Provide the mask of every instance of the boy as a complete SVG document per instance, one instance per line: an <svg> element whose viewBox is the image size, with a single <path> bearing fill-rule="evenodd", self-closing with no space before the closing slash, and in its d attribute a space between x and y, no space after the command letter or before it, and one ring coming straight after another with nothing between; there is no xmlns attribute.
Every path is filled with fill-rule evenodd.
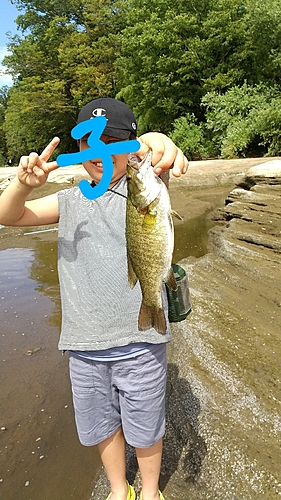
<svg viewBox="0 0 281 500"><path fill-rule="evenodd" d="M165 335L160 335L153 329L143 332L138 331L137 322L142 293L138 284L132 291L128 283L125 233L126 187L126 154L113 156L114 172L108 191L102 196L91 201L84 197L77 186L37 200L25 201L33 188L42 186L46 182L49 172L59 167L56 163L47 161L59 142L59 138L54 138L39 157L35 152L21 158L17 176L5 190L0 199L0 223L4 225L25 226L59 223L58 242L58 264L62 309L62 328L58 349L69 351L70 369L76 425L80 441L85 446L97 445L111 485L111 492L107 498L111 500L135 500L135 491L126 481L125 458L125 440L135 448L142 479L141 500L164 500L158 488L165 423L164 408L166 376L166 344L170 339L169 325ZM102 115L106 116L107 124L101 139L107 144L136 138L136 121L131 109L122 102L109 98L99 98L87 104L78 114L78 123ZM159 174L173 165L173 175L178 176L187 171L187 161L183 154L165 135L150 133L140 137L141 147L139 154L143 156L148 146L154 150L154 171ZM100 181L103 172L101 159L94 159L82 163L85 169L93 180L93 186ZM88 148L87 136L78 141L80 152ZM167 314L167 303L164 296L165 309Z"/></svg>

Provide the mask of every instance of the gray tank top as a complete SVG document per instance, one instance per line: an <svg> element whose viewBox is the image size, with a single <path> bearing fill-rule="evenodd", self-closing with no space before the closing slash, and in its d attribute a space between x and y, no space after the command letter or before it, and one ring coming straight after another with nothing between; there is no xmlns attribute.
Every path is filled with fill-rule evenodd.
<svg viewBox="0 0 281 500"><path fill-rule="evenodd" d="M140 333L137 324L142 295L138 282L132 291L128 284L125 227L126 198L127 190L125 175L112 189L124 196L120 196L108 190L103 196L91 201L85 198L78 187L58 192L59 212L58 250L58 264L62 309L62 326L59 344L60 350L98 350L127 345L136 342L162 343L170 341L170 329L167 317L167 298L164 286L162 296L167 324L167 331L165 335L158 334L154 328Z"/></svg>

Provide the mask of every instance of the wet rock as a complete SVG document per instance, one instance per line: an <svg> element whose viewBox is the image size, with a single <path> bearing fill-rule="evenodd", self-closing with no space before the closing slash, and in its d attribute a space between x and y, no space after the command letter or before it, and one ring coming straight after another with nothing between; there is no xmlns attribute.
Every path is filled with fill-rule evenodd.
<svg viewBox="0 0 281 500"><path fill-rule="evenodd" d="M280 451L281 426L280 391L281 277L281 166L274 161L274 171L271 164L249 170L240 183L228 196L225 207L215 211L212 216L216 223L209 233L209 253L199 260L190 258L180 262L189 274L193 303L193 311L187 321L173 326L173 341L170 347L170 366L177 365L181 387L179 394L168 386L167 401L168 425L166 440L170 438L170 433L179 421L182 434L178 431L176 442L181 453L173 474L166 476L165 498L182 500L219 499L254 499L258 498L275 499L281 494ZM163 454L163 471L169 458Z"/></svg>
<svg viewBox="0 0 281 500"><path fill-rule="evenodd" d="M262 256L276 260L276 253L279 254L281 250L281 161L275 161L250 169L241 184L245 187L238 187L231 192L226 200L226 206L215 211L212 215L213 220L220 222L221 226L216 226L210 233L210 239L211 249L216 253L231 261L236 249L243 255L257 252Z"/></svg>

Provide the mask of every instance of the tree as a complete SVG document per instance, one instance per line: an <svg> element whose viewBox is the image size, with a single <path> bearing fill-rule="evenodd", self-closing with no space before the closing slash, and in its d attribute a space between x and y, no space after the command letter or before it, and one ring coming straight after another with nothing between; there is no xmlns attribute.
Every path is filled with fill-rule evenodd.
<svg viewBox="0 0 281 500"><path fill-rule="evenodd" d="M194 116L194 115L187 114L174 120L172 132L169 135L172 140L180 147L189 160L196 160L206 158L212 155L212 146L206 138L204 124L198 124Z"/></svg>
<svg viewBox="0 0 281 500"><path fill-rule="evenodd" d="M0 167L1 167L7 164L7 150L6 137L4 129L5 113L7 105L8 95L8 86L2 86L0 89Z"/></svg>
<svg viewBox="0 0 281 500"><path fill-rule="evenodd" d="M198 107L202 94L202 80L198 71L199 63L196 52L188 49L190 40L196 38L198 32L197 11L184 2L173 2L169 0L159 2L146 0L142 2L136 0L131 2L131 6L128 16L128 27L122 32L121 49L121 55L116 61L119 96L125 100L135 110L141 131L156 129L165 132L169 129L174 118L180 115L183 109L197 112ZM198 5L204 3L199 1Z"/></svg>
<svg viewBox="0 0 281 500"><path fill-rule="evenodd" d="M128 18L128 27L122 32L121 55L116 62L119 94L133 107L140 122L141 130L158 129L169 133L174 119L187 113L194 114L197 119L204 120L204 110L201 106L201 98L208 92L213 91L222 94L235 85L242 85L245 80L251 84L279 82L281 38L281 5L279 0L246 0L241 5L241 0L199 0L195 2L191 0L132 0Z"/></svg>
<svg viewBox="0 0 281 500"><path fill-rule="evenodd" d="M103 95L114 95L115 82L113 65L118 49L117 33L124 27L124 11L127 2L120 0L67 0L63 2L56 0L16 0L17 7L28 10L17 18L17 24L23 32L29 31L24 37L16 36L12 38L9 47L11 54L5 58L5 64L13 76L15 83L8 102L5 130L10 153L18 156L31 148L41 150L54 134L61 136L61 150L73 151L76 147L76 143L70 139L70 131L74 125L79 108L90 99Z"/></svg>
<svg viewBox="0 0 281 500"><path fill-rule="evenodd" d="M183 118L176 126L183 130L188 126L190 142L196 137L198 123L204 138L210 132L216 142L215 132L206 127L207 111L202 102L205 95L224 96L233 88L242 88L244 82L253 87L262 83L265 88L276 86L280 89L281 51L281 4L279 0L215 0L122 0L21 0L15 0L17 6L25 12L16 20L24 36L13 36L9 48L12 52L4 61L15 81L7 103L7 118L5 127L10 154L16 155L31 143L42 149L48 132L62 135L62 148L69 147L71 152L76 146L69 138L69 132L74 124L78 109L91 99L104 95L120 98L132 107L137 117L140 132L156 130L171 134L176 119ZM43 104L42 120L38 115L40 96ZM214 142L212 152L220 151L221 146ZM261 115L267 120L267 113ZM268 138L270 129L268 121Z"/></svg>
<svg viewBox="0 0 281 500"><path fill-rule="evenodd" d="M8 149L11 155L16 157L16 159L30 151L34 151L41 152L54 136L57 135L61 138L61 143L56 152L65 152L65 150L74 150L76 147L76 143L70 136L70 129L75 125L76 111L75 107L69 104L68 97L65 91L65 85L64 81L55 79L50 82L41 82L40 77L35 76L25 78L10 90L9 97L9 101L6 112L6 119L4 127L7 135L7 143Z"/></svg>

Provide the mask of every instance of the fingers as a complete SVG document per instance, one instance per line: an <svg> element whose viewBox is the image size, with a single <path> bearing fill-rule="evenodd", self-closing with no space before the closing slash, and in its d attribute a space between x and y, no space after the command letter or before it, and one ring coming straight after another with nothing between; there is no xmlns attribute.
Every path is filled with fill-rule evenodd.
<svg viewBox="0 0 281 500"><path fill-rule="evenodd" d="M141 158L144 156L149 148L152 149L152 164L155 166L161 159L163 155L165 148L163 141L163 137L167 137L162 134L154 132L150 132L140 136L139 140L142 147L138 150L137 155ZM171 141L172 145L174 143Z"/></svg>
<svg viewBox="0 0 281 500"><path fill-rule="evenodd" d="M46 174L47 172L47 174L54 170L59 168L59 166L56 161L52 161L54 162L49 162L44 164L43 167Z"/></svg>
<svg viewBox="0 0 281 500"><path fill-rule="evenodd" d="M172 171L174 176L176 177L180 177L181 175L186 173L188 169L188 161L186 157L184 155L182 151L178 148L177 149L176 156L174 160Z"/></svg>
<svg viewBox="0 0 281 500"><path fill-rule="evenodd" d="M19 164L22 168L22 169L28 173L31 173L33 170L35 166L41 166L41 162L40 158L37 153L33 152L28 156L22 156L20 160L20 164Z"/></svg>
<svg viewBox="0 0 281 500"><path fill-rule="evenodd" d="M175 177L179 177L187 171L188 166L188 162L182 151L175 145L171 139L164 135L162 135L162 141L163 153L159 160L154 165L154 171L159 175L164 171L168 169L172 169L172 172Z"/></svg>
<svg viewBox="0 0 281 500"><path fill-rule="evenodd" d="M47 163L47 161L61 140L56 136L48 145L43 151L40 156L34 152L30 153L29 156L25 156L21 157L20 161L20 165L25 172L29 174L34 172L37 176L41 173L47 174L55 169L60 168L56 161L54 161Z"/></svg>
<svg viewBox="0 0 281 500"><path fill-rule="evenodd" d="M148 148L153 149L152 163L154 167L154 172L159 176L164 170L172 169L172 172L175 177L179 177L183 174L185 174L188 168L188 161L181 150L174 144L172 140L163 134L151 132L143 135L139 138L141 145L141 149L136 153L142 158L145 154Z"/></svg>
<svg viewBox="0 0 281 500"><path fill-rule="evenodd" d="M47 162L54 151L58 145L60 141L61 140L57 137L54 137L51 141L46 147L43 151L40 156L40 158L43 162Z"/></svg>
<svg viewBox="0 0 281 500"><path fill-rule="evenodd" d="M147 152L149 148L143 140L143 137L145 137L145 134L139 138L138 139L140 143L140 148L136 153L136 155L140 157L142 159L145 155Z"/></svg>
<svg viewBox="0 0 281 500"><path fill-rule="evenodd" d="M173 167L178 154L178 149L172 141L167 137L166 136L164 140L163 138L163 154L161 158L154 165L154 171L157 173L161 173L160 170L163 171ZM177 164L177 170L179 167L179 161ZM182 174L181 173L180 170L178 175Z"/></svg>

